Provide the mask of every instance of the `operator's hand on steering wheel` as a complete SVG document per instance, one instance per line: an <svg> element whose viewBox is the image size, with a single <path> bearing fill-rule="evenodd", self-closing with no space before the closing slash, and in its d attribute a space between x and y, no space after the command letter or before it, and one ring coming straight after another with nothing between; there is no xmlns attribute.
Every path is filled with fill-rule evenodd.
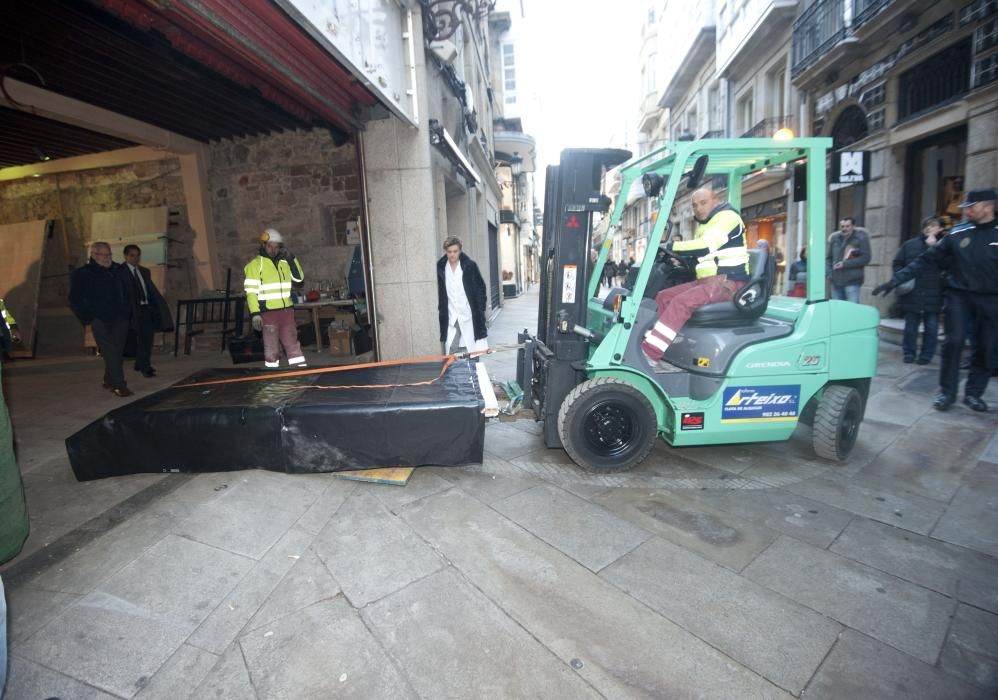
<svg viewBox="0 0 998 700"><path fill-rule="evenodd" d="M871 293L875 296L885 295L892 291L897 285L891 280L874 288Z"/></svg>

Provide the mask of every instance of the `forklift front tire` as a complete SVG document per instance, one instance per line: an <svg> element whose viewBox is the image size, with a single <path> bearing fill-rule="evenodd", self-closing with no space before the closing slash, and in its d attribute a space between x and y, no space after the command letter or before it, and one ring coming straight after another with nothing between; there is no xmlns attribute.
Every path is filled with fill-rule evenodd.
<svg viewBox="0 0 998 700"><path fill-rule="evenodd" d="M833 461L844 461L848 456L855 445L863 412L863 406L861 396L854 388L841 385L828 385L817 405L812 428L812 437L813 449L818 456Z"/></svg>
<svg viewBox="0 0 998 700"><path fill-rule="evenodd" d="M643 393L627 382L613 378L603 377L583 382L570 392L560 408L558 419L558 434L570 458L582 467L598 472L612 472L628 470L641 462L651 450L657 438L657 421L653 407Z"/></svg>

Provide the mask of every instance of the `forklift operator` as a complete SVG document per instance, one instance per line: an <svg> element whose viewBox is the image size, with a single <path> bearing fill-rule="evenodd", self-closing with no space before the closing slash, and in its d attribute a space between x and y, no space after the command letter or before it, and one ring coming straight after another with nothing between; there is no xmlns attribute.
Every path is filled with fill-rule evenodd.
<svg viewBox="0 0 998 700"><path fill-rule="evenodd" d="M670 242L669 251L696 257L696 280L660 291L655 296L658 320L645 335L641 348L650 364L655 365L660 360L683 326L698 308L707 304L731 300L749 278L748 264L749 260L744 236L745 226L739 214L707 186L693 192L692 201L694 217L699 224L693 240Z"/></svg>

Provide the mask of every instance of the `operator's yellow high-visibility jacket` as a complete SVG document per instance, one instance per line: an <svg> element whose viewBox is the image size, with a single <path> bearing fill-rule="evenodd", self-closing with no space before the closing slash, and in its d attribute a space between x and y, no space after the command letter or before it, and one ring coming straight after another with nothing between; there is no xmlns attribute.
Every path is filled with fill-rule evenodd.
<svg viewBox="0 0 998 700"><path fill-rule="evenodd" d="M7 308L3 299L0 297L0 320L8 332L14 328L17 324L13 316Z"/></svg>
<svg viewBox="0 0 998 700"><path fill-rule="evenodd" d="M672 245L673 251L697 254L698 259L696 266L696 278L700 279L720 274L726 275L728 279L746 281L749 277L749 259L744 237L745 226L740 216L728 203L720 205L711 212L707 220L699 225L693 239L689 241L675 241Z"/></svg>
<svg viewBox="0 0 998 700"><path fill-rule="evenodd" d="M244 288L250 313L255 314L267 311L279 310L293 306L291 298L292 283L301 283L304 278L302 267L295 256L289 262L283 250L274 260L262 253L248 263L244 269Z"/></svg>

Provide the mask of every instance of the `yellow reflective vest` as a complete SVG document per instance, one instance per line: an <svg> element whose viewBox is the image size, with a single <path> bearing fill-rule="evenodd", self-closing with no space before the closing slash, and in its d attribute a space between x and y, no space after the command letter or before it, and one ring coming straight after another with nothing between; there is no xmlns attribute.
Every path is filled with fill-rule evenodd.
<svg viewBox="0 0 998 700"><path fill-rule="evenodd" d="M8 330L8 331L14 328L17 324L13 316L7 308L3 299L0 299L0 320Z"/></svg>
<svg viewBox="0 0 998 700"><path fill-rule="evenodd" d="M729 204L725 203L714 209L707 220L699 225L693 239L689 241L677 241L672 244L673 251L697 254L696 277L700 279L720 274L726 275L728 279L746 281L749 277L749 259L744 237L745 226L740 216Z"/></svg>
<svg viewBox="0 0 998 700"><path fill-rule="evenodd" d="M301 283L304 278L302 268L296 257L289 263L285 258L272 259L265 255L258 255L244 267L244 288L250 313L254 314L287 308L293 305L291 298L292 283Z"/></svg>

